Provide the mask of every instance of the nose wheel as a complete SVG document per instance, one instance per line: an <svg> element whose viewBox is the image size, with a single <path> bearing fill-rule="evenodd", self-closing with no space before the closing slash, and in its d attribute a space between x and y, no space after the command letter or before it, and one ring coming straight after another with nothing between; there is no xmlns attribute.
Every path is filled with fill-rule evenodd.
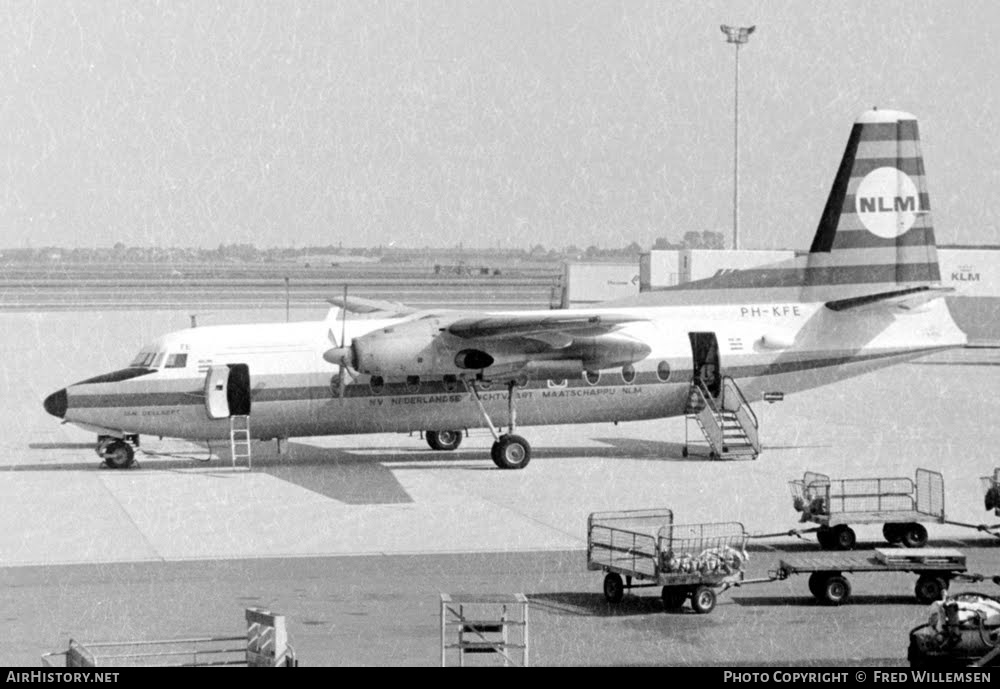
<svg viewBox="0 0 1000 689"><path fill-rule="evenodd" d="M99 436L96 450L97 454L109 468L116 469L125 469L135 465L134 449L133 444L127 440L109 436Z"/></svg>

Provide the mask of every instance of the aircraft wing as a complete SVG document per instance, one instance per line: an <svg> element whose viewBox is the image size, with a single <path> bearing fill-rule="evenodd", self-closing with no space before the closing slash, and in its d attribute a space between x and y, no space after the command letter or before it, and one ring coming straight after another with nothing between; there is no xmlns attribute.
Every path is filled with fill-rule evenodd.
<svg viewBox="0 0 1000 689"><path fill-rule="evenodd" d="M825 306L835 311L871 311L893 307L904 310L910 310L955 291L952 287L935 287L926 285L901 290L891 291L827 302Z"/></svg>
<svg viewBox="0 0 1000 689"><path fill-rule="evenodd" d="M348 296L350 297L333 297L326 300L331 304L351 313L371 314L375 313L384 314L388 317L404 316L416 313L416 309L397 302L371 299L360 297Z"/></svg>
<svg viewBox="0 0 1000 689"><path fill-rule="evenodd" d="M525 338L534 339L552 344L567 339L567 344L577 337L593 337L607 334L627 323L643 320L634 317L610 314L602 315L575 315L563 314L550 316L546 315L518 315L494 316L480 318L472 317L461 318L448 326L445 330L452 335L465 339L476 340L488 340Z"/></svg>

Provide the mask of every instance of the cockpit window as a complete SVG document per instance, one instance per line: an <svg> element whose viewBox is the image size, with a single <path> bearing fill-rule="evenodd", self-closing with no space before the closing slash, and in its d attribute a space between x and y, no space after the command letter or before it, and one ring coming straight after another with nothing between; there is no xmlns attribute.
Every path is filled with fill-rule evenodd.
<svg viewBox="0 0 1000 689"><path fill-rule="evenodd" d="M150 351L141 351L130 364L130 367L148 368L152 367L153 362L156 357L156 352Z"/></svg>
<svg viewBox="0 0 1000 689"><path fill-rule="evenodd" d="M162 362L166 352L160 352L156 354L156 355L151 365L152 368L159 368Z"/></svg>
<svg viewBox="0 0 1000 689"><path fill-rule="evenodd" d="M188 353L172 353L167 358L165 368L186 368Z"/></svg>

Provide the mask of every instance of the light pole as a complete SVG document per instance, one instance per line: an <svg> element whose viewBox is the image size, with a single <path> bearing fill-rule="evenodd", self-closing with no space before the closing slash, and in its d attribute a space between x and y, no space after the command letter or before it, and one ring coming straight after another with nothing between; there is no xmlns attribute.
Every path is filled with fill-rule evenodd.
<svg viewBox="0 0 1000 689"><path fill-rule="evenodd" d="M733 250L739 250L738 218L739 214L738 174L739 164L738 142L739 136L739 52L740 46L748 42L749 37L755 30L755 26L745 27L735 27L721 24L721 30L727 37L727 42L736 46L735 70L734 127L734 178L733 201Z"/></svg>

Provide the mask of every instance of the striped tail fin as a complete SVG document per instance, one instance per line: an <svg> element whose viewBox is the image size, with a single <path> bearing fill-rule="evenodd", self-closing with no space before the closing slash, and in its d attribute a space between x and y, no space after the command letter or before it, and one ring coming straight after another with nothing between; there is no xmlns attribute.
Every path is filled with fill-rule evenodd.
<svg viewBox="0 0 1000 689"><path fill-rule="evenodd" d="M940 275L923 160L921 152L916 117L904 112L874 109L863 114L855 122L807 259L801 298L808 301L851 298L870 294L940 284Z"/></svg>

